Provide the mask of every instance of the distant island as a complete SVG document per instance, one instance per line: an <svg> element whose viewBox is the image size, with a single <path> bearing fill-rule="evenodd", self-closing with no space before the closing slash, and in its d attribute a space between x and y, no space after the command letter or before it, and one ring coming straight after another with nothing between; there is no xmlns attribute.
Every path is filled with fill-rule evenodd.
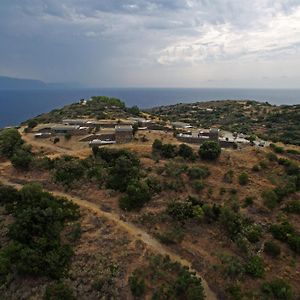
<svg viewBox="0 0 300 300"><path fill-rule="evenodd" d="M51 83L47 83L40 80L32 79L15 78L6 76L0 76L0 90L3 89L39 89L60 88L82 88L83 86L79 83L73 82Z"/></svg>

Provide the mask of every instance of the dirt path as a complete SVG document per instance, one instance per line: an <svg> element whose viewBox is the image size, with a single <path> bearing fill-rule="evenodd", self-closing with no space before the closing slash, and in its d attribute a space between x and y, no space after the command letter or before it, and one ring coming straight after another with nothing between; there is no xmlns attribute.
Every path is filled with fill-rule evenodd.
<svg viewBox="0 0 300 300"><path fill-rule="evenodd" d="M192 264L188 261L173 252L165 247L155 239L141 229L136 226L132 223L120 220L119 215L109 212L102 211L97 205L86 200L77 197L71 196L65 193L57 191L48 191L54 195L67 198L81 207L85 208L93 212L99 216L103 217L114 222L118 226L122 228L128 232L135 240L139 240L143 242L150 248L156 252L164 256L167 255L174 261L181 263L183 265L188 267L198 275L202 279L202 283L205 293L207 300L214 300L218 298L210 288L207 283L201 275L197 271L192 268ZM23 185L11 182L6 178L0 176L0 181L4 184L8 185L13 186L18 189L22 188Z"/></svg>

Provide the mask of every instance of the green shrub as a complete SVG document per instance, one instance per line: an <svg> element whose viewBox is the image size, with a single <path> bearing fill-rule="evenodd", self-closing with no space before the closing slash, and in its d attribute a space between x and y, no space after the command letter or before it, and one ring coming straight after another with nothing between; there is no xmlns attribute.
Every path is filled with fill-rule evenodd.
<svg viewBox="0 0 300 300"><path fill-rule="evenodd" d="M274 162L278 160L277 156L275 156L277 155L271 152L268 152L270 153L266 153L268 154L266 155L268 160L272 162Z"/></svg>
<svg viewBox="0 0 300 300"><path fill-rule="evenodd" d="M184 164L173 162L175 161L170 161L165 164L165 172L168 177L178 178L181 174L186 172L188 168L188 166Z"/></svg>
<svg viewBox="0 0 300 300"><path fill-rule="evenodd" d="M300 153L300 151L299 151L295 149L287 149L286 152L290 154L294 154L299 155Z"/></svg>
<svg viewBox="0 0 300 300"><path fill-rule="evenodd" d="M284 242L287 241L288 237L294 234L295 232L294 228L293 227L290 223L286 222L283 222L279 224L273 224L270 226L270 230L274 238Z"/></svg>
<svg viewBox="0 0 300 300"><path fill-rule="evenodd" d="M195 219L199 222L202 222L204 218L204 212L201 206L200 205L197 205L193 206L193 215Z"/></svg>
<svg viewBox="0 0 300 300"><path fill-rule="evenodd" d="M58 283L51 284L47 286L43 299L44 300L75 300L76 298L73 294L73 292L71 288L67 285L61 282L56 282Z"/></svg>
<svg viewBox="0 0 300 300"><path fill-rule="evenodd" d="M24 171L29 169L29 167L32 162L34 158L32 153L29 151L24 150L20 148L21 149L16 150L12 156L11 158L11 162L13 166L17 169L22 170Z"/></svg>
<svg viewBox="0 0 300 300"><path fill-rule="evenodd" d="M17 129L11 128L6 128L8 129L4 129L0 130L0 156L7 157L5 158L10 158L14 153L17 149L19 149L24 142L23 141L20 134Z"/></svg>
<svg viewBox="0 0 300 300"><path fill-rule="evenodd" d="M274 224L270 226L270 230L274 238L275 238L288 244L291 250L293 250L295 253L300 254L300 237L299 235L291 224L287 222L283 222L280 224Z"/></svg>
<svg viewBox="0 0 300 300"><path fill-rule="evenodd" d="M278 197L277 195L274 191L269 189L270 190L264 190L261 195L265 206L270 209L274 209L277 206L278 202Z"/></svg>
<svg viewBox="0 0 300 300"><path fill-rule="evenodd" d="M204 166L205 167L191 167L188 171L188 175L190 179L202 179L208 177L210 174L210 172L208 168Z"/></svg>
<svg viewBox="0 0 300 300"><path fill-rule="evenodd" d="M78 181L83 178L85 170L85 169L80 160L77 158L69 156L63 156L62 158L56 159L54 163L55 167L54 172L54 180L57 182L67 186L70 186L73 182Z"/></svg>
<svg viewBox="0 0 300 300"><path fill-rule="evenodd" d="M193 182L192 185L195 190L195 191L199 192L203 190L204 189L204 185L202 180L197 180Z"/></svg>
<svg viewBox="0 0 300 300"><path fill-rule="evenodd" d="M262 229L260 225L254 224L253 225L245 226L244 232L243 232L247 239L252 243L256 243L261 239L262 235Z"/></svg>
<svg viewBox="0 0 300 300"><path fill-rule="evenodd" d="M148 176L146 179L146 183L148 186L150 190L151 194L157 194L161 192L162 188L161 181L160 183L159 179L153 176Z"/></svg>
<svg viewBox="0 0 300 300"><path fill-rule="evenodd" d="M238 257L225 255L226 256L222 256L221 259L223 267L223 272L226 276L231 278L232 279L237 279L242 278L245 272L245 269L241 261L237 258Z"/></svg>
<svg viewBox="0 0 300 300"><path fill-rule="evenodd" d="M195 160L195 155L192 148L189 146L185 144L180 144L179 147L178 151L178 155L186 159L193 161Z"/></svg>
<svg viewBox="0 0 300 300"><path fill-rule="evenodd" d="M221 210L220 206L219 206L215 204L211 205L207 204L204 204L202 207L202 209L204 213L205 218L208 223L211 223L216 221L220 219L219 218L221 214Z"/></svg>
<svg viewBox="0 0 300 300"><path fill-rule="evenodd" d="M136 180L138 178L139 174L139 162L134 159L129 158L128 156L122 155L116 159L114 166L112 166L109 170L109 176L107 182L107 187L112 189L121 191L122 192L126 191L128 185L132 180Z"/></svg>
<svg viewBox="0 0 300 300"><path fill-rule="evenodd" d="M279 246L275 243L271 241L269 241L265 243L264 248L265 253L275 258L279 256L280 256L281 250Z"/></svg>
<svg viewBox="0 0 300 300"><path fill-rule="evenodd" d="M243 294L240 286L239 285L231 284L226 288L226 292L229 300L242 300L243 298Z"/></svg>
<svg viewBox="0 0 300 300"><path fill-rule="evenodd" d="M199 154L202 159L207 160L215 160L220 156L221 152L221 148L219 144L217 142L213 141L206 141L200 146L199 150Z"/></svg>
<svg viewBox="0 0 300 300"><path fill-rule="evenodd" d="M239 176L239 183L240 185L244 185L248 184L249 180L248 174L246 172L242 172Z"/></svg>
<svg viewBox="0 0 300 300"><path fill-rule="evenodd" d="M139 209L143 207L146 202L150 201L151 197L151 195L150 190L148 186L145 182L137 181L132 181L134 182L130 182L126 190L126 195L120 198L119 203L119 205L121 209L131 211L129 210Z"/></svg>
<svg viewBox="0 0 300 300"><path fill-rule="evenodd" d="M263 283L261 287L262 292L268 296L272 299L286 300L290 300L293 299L293 291L291 287L287 282L282 279L277 279L271 280L273 281Z"/></svg>
<svg viewBox="0 0 300 300"><path fill-rule="evenodd" d="M154 151L159 151L163 148L162 147L163 144L161 140L155 139L152 145L153 152Z"/></svg>
<svg viewBox="0 0 300 300"><path fill-rule="evenodd" d="M245 270L247 274L255 278L261 278L263 277L265 272L264 265L262 258L258 256L252 256L248 261L245 266Z"/></svg>
<svg viewBox="0 0 300 300"><path fill-rule="evenodd" d="M291 250L293 250L295 253L300 254L300 236L296 234L292 234L294 235L289 236L287 242Z"/></svg>
<svg viewBox="0 0 300 300"><path fill-rule="evenodd" d="M79 217L79 210L78 206L64 199L57 198L46 192L44 192L40 186L36 184L32 184L23 187L18 193L18 196L14 200L11 209L14 219L14 223L10 225L8 235L11 241L5 250L12 264L12 268L22 275L47 276L57 279L65 275L67 267L70 261L73 252L69 245L62 245L60 239L61 232L66 222L77 220Z"/></svg>
<svg viewBox="0 0 300 300"><path fill-rule="evenodd" d="M288 202L287 202L284 208L284 212L285 211L289 213L300 214L300 201L298 200L292 200Z"/></svg>
<svg viewBox="0 0 300 300"><path fill-rule="evenodd" d="M232 239L234 239L236 235L240 233L242 229L243 225L243 221L239 214L235 212L231 209L227 207L223 207L221 211L220 220L220 221L224 228Z"/></svg>
<svg viewBox="0 0 300 300"><path fill-rule="evenodd" d="M253 197L249 196L247 196L246 198L245 196L243 207L245 207L252 206L254 202L254 201Z"/></svg>
<svg viewBox="0 0 300 300"><path fill-rule="evenodd" d="M259 167L260 165L261 169L267 169L268 167L268 165L267 161L263 160L259 162Z"/></svg>
<svg viewBox="0 0 300 300"><path fill-rule="evenodd" d="M162 157L167 158L174 158L177 154L177 149L176 145L170 144L163 144L161 150L160 149L161 153L160 151Z"/></svg>
<svg viewBox="0 0 300 300"><path fill-rule="evenodd" d="M257 172L259 172L261 168L260 167L258 164L255 164L254 166L253 164L252 171Z"/></svg>
<svg viewBox="0 0 300 300"><path fill-rule="evenodd" d="M146 287L144 279L139 276L138 276L135 274L134 274L130 276L128 282L129 280L129 284L132 295L136 297L142 297L145 293Z"/></svg>
<svg viewBox="0 0 300 300"><path fill-rule="evenodd" d="M60 142L60 138L56 137L55 137L53 141L53 144L55 144L59 142Z"/></svg>
<svg viewBox="0 0 300 300"><path fill-rule="evenodd" d="M230 170L228 171L224 174L223 181L227 183L232 183L233 181L233 177L234 173L233 170Z"/></svg>
<svg viewBox="0 0 300 300"><path fill-rule="evenodd" d="M279 153L284 153L284 148L282 147L280 147L275 144L271 143L270 146L270 147L274 152Z"/></svg>
<svg viewBox="0 0 300 300"><path fill-rule="evenodd" d="M158 240L162 243L167 245L172 244L176 244L180 243L183 240L184 234L182 227L178 226L173 226L173 227L162 232L157 234L156 236Z"/></svg>
<svg viewBox="0 0 300 300"><path fill-rule="evenodd" d="M189 218L193 218L194 214L192 203L187 201L186 202L182 202L174 201L170 203L169 203L166 210L167 214L171 216L174 219L179 221L183 221L189 219Z"/></svg>

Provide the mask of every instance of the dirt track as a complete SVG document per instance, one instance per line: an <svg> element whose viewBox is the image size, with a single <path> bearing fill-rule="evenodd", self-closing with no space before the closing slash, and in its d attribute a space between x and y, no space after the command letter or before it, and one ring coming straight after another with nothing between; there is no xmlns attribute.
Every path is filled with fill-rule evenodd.
<svg viewBox="0 0 300 300"><path fill-rule="evenodd" d="M109 212L102 211L97 205L86 200L76 197L71 196L65 193L56 191L49 191L54 195L66 198L75 203L81 207L89 210L101 217L103 217L114 222L116 225L125 230L136 240L139 240L143 242L150 248L156 252L162 255L168 255L172 260L180 263L185 266L189 267L192 271L196 272L198 276L202 278L202 283L206 297L206 299L211 300L217 299L216 295L210 288L207 283L201 275L197 271L192 268L192 264L188 261L176 254L171 251L165 247L155 239L138 227L131 223L120 220L119 215ZM13 186L18 189L22 188L23 185L12 182L2 176L0 178L0 182L7 185Z"/></svg>

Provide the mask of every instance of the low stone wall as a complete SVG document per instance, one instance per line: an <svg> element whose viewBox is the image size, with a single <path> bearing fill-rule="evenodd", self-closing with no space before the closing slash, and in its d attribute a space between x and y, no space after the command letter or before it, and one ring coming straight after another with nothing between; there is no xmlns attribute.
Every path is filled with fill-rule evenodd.
<svg viewBox="0 0 300 300"><path fill-rule="evenodd" d="M191 136L190 137L184 136L177 136L177 139L182 142L187 143L195 144L199 144L199 145L206 141L210 141L208 140L210 139L206 138Z"/></svg>
<svg viewBox="0 0 300 300"><path fill-rule="evenodd" d="M115 134L92 134L90 135L85 137L80 140L80 142L88 142L96 139L103 140L113 140L114 142L115 138Z"/></svg>
<svg viewBox="0 0 300 300"><path fill-rule="evenodd" d="M238 147L237 143L236 143L232 141L219 141L220 146L223 148L228 148L237 149Z"/></svg>

